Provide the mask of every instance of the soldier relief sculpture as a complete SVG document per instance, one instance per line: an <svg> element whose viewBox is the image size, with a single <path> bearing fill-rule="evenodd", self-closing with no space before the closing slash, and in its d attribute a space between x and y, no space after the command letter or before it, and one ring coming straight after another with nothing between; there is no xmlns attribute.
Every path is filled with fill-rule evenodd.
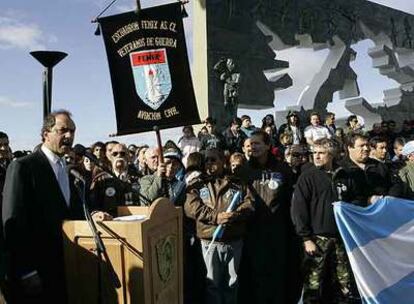
<svg viewBox="0 0 414 304"><path fill-rule="evenodd" d="M225 127L230 120L230 113L235 116L238 108L247 109L276 109L276 121L283 120L289 110L295 110L306 116L309 111L316 110L326 114L328 103L342 101L341 106L353 114L363 117L367 127L378 121L391 119L410 120L414 114L414 72L414 16L397 10L364 0L269 0L207 1L204 10L208 20L207 26L208 40L207 56L208 60L208 77L215 80L209 82L208 97L209 115L217 118L217 125ZM295 61L288 62L277 56L291 48L299 48L312 49L315 53L323 49L328 55L318 71L307 76L306 87L298 94L293 95L299 82L290 72L295 69ZM353 63L359 52L363 52L372 58L373 69L377 69L382 76L390 79L395 82L383 90L383 99L365 96L360 90L358 71ZM277 99L287 95L292 99L282 105L277 105ZM370 44L367 50L355 45L368 39ZM278 93L289 88L290 92L283 95Z"/></svg>
<svg viewBox="0 0 414 304"><path fill-rule="evenodd" d="M236 66L234 60L231 58L221 58L214 66L214 70L219 78L223 83L223 100L225 109L230 113L232 117L237 117L238 101L239 94L240 74L236 70Z"/></svg>

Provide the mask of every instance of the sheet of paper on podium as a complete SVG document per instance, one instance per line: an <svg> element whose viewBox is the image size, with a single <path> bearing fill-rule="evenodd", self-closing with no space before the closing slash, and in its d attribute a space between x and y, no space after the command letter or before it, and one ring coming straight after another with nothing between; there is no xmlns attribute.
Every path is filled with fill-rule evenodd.
<svg viewBox="0 0 414 304"><path fill-rule="evenodd" d="M147 216L145 215L129 215L127 216L123 216L114 218L113 220L116 221L141 221L147 219Z"/></svg>

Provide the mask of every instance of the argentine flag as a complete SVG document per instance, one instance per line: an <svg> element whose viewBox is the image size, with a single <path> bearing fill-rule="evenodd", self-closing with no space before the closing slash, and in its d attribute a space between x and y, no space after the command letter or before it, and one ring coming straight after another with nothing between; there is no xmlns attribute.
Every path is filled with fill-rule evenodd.
<svg viewBox="0 0 414 304"><path fill-rule="evenodd" d="M345 245L346 249L359 291L364 303L374 304L414 304L414 201L405 200L392 197L386 197L379 200L374 204L365 208L342 202L334 203L334 211L336 222Z"/></svg>

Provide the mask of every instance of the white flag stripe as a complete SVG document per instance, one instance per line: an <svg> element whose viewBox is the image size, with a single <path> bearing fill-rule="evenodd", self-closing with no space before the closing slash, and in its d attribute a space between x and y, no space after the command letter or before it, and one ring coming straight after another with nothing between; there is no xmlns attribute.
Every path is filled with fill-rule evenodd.
<svg viewBox="0 0 414 304"><path fill-rule="evenodd" d="M393 285L409 274L414 272L414 250L413 246L414 240L414 219L407 223L385 238L374 240L362 247L356 248L348 254L361 294L365 298L374 298L380 292L388 287ZM370 278L369 283L362 279L368 277ZM411 251L413 254L406 254Z"/></svg>

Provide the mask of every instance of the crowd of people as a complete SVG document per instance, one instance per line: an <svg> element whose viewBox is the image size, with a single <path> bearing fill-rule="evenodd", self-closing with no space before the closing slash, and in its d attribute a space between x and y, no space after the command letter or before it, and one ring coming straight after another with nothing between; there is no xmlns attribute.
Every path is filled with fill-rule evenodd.
<svg viewBox="0 0 414 304"><path fill-rule="evenodd" d="M397 131L396 121L384 121L373 126L372 130L365 130L355 115L350 115L344 128L335 126L335 113L326 113L323 118L317 113L311 113L307 121L296 112L289 112L284 123L277 127L273 115L265 115L259 128L254 126L250 117L245 115L233 119L225 130L218 130L215 119L208 117L197 136L192 126L183 126L181 138L176 141L168 140L162 150L144 145L126 144L118 141L96 142L86 149L80 145L72 146L76 127L68 111L58 111L50 114L45 120L42 130L42 142L32 152L11 150L7 134L0 131L0 184L2 209L1 270L2 291L11 303L56 303L57 296L65 300L63 262L61 245L60 226L62 219L83 218L72 187L74 176L61 174L61 166L67 172L74 170L81 174L86 186L89 208L94 220L111 220L116 214L116 207L123 205L149 206L156 198L167 196L174 205L182 207L184 217L184 302L213 304L230 303L298 303L302 297L303 303L361 303L350 265L334 219L332 203L339 200L365 207L386 195L414 199L414 123L405 120ZM222 235L213 239L218 226L223 228ZM44 247L35 244L34 239Z"/></svg>

